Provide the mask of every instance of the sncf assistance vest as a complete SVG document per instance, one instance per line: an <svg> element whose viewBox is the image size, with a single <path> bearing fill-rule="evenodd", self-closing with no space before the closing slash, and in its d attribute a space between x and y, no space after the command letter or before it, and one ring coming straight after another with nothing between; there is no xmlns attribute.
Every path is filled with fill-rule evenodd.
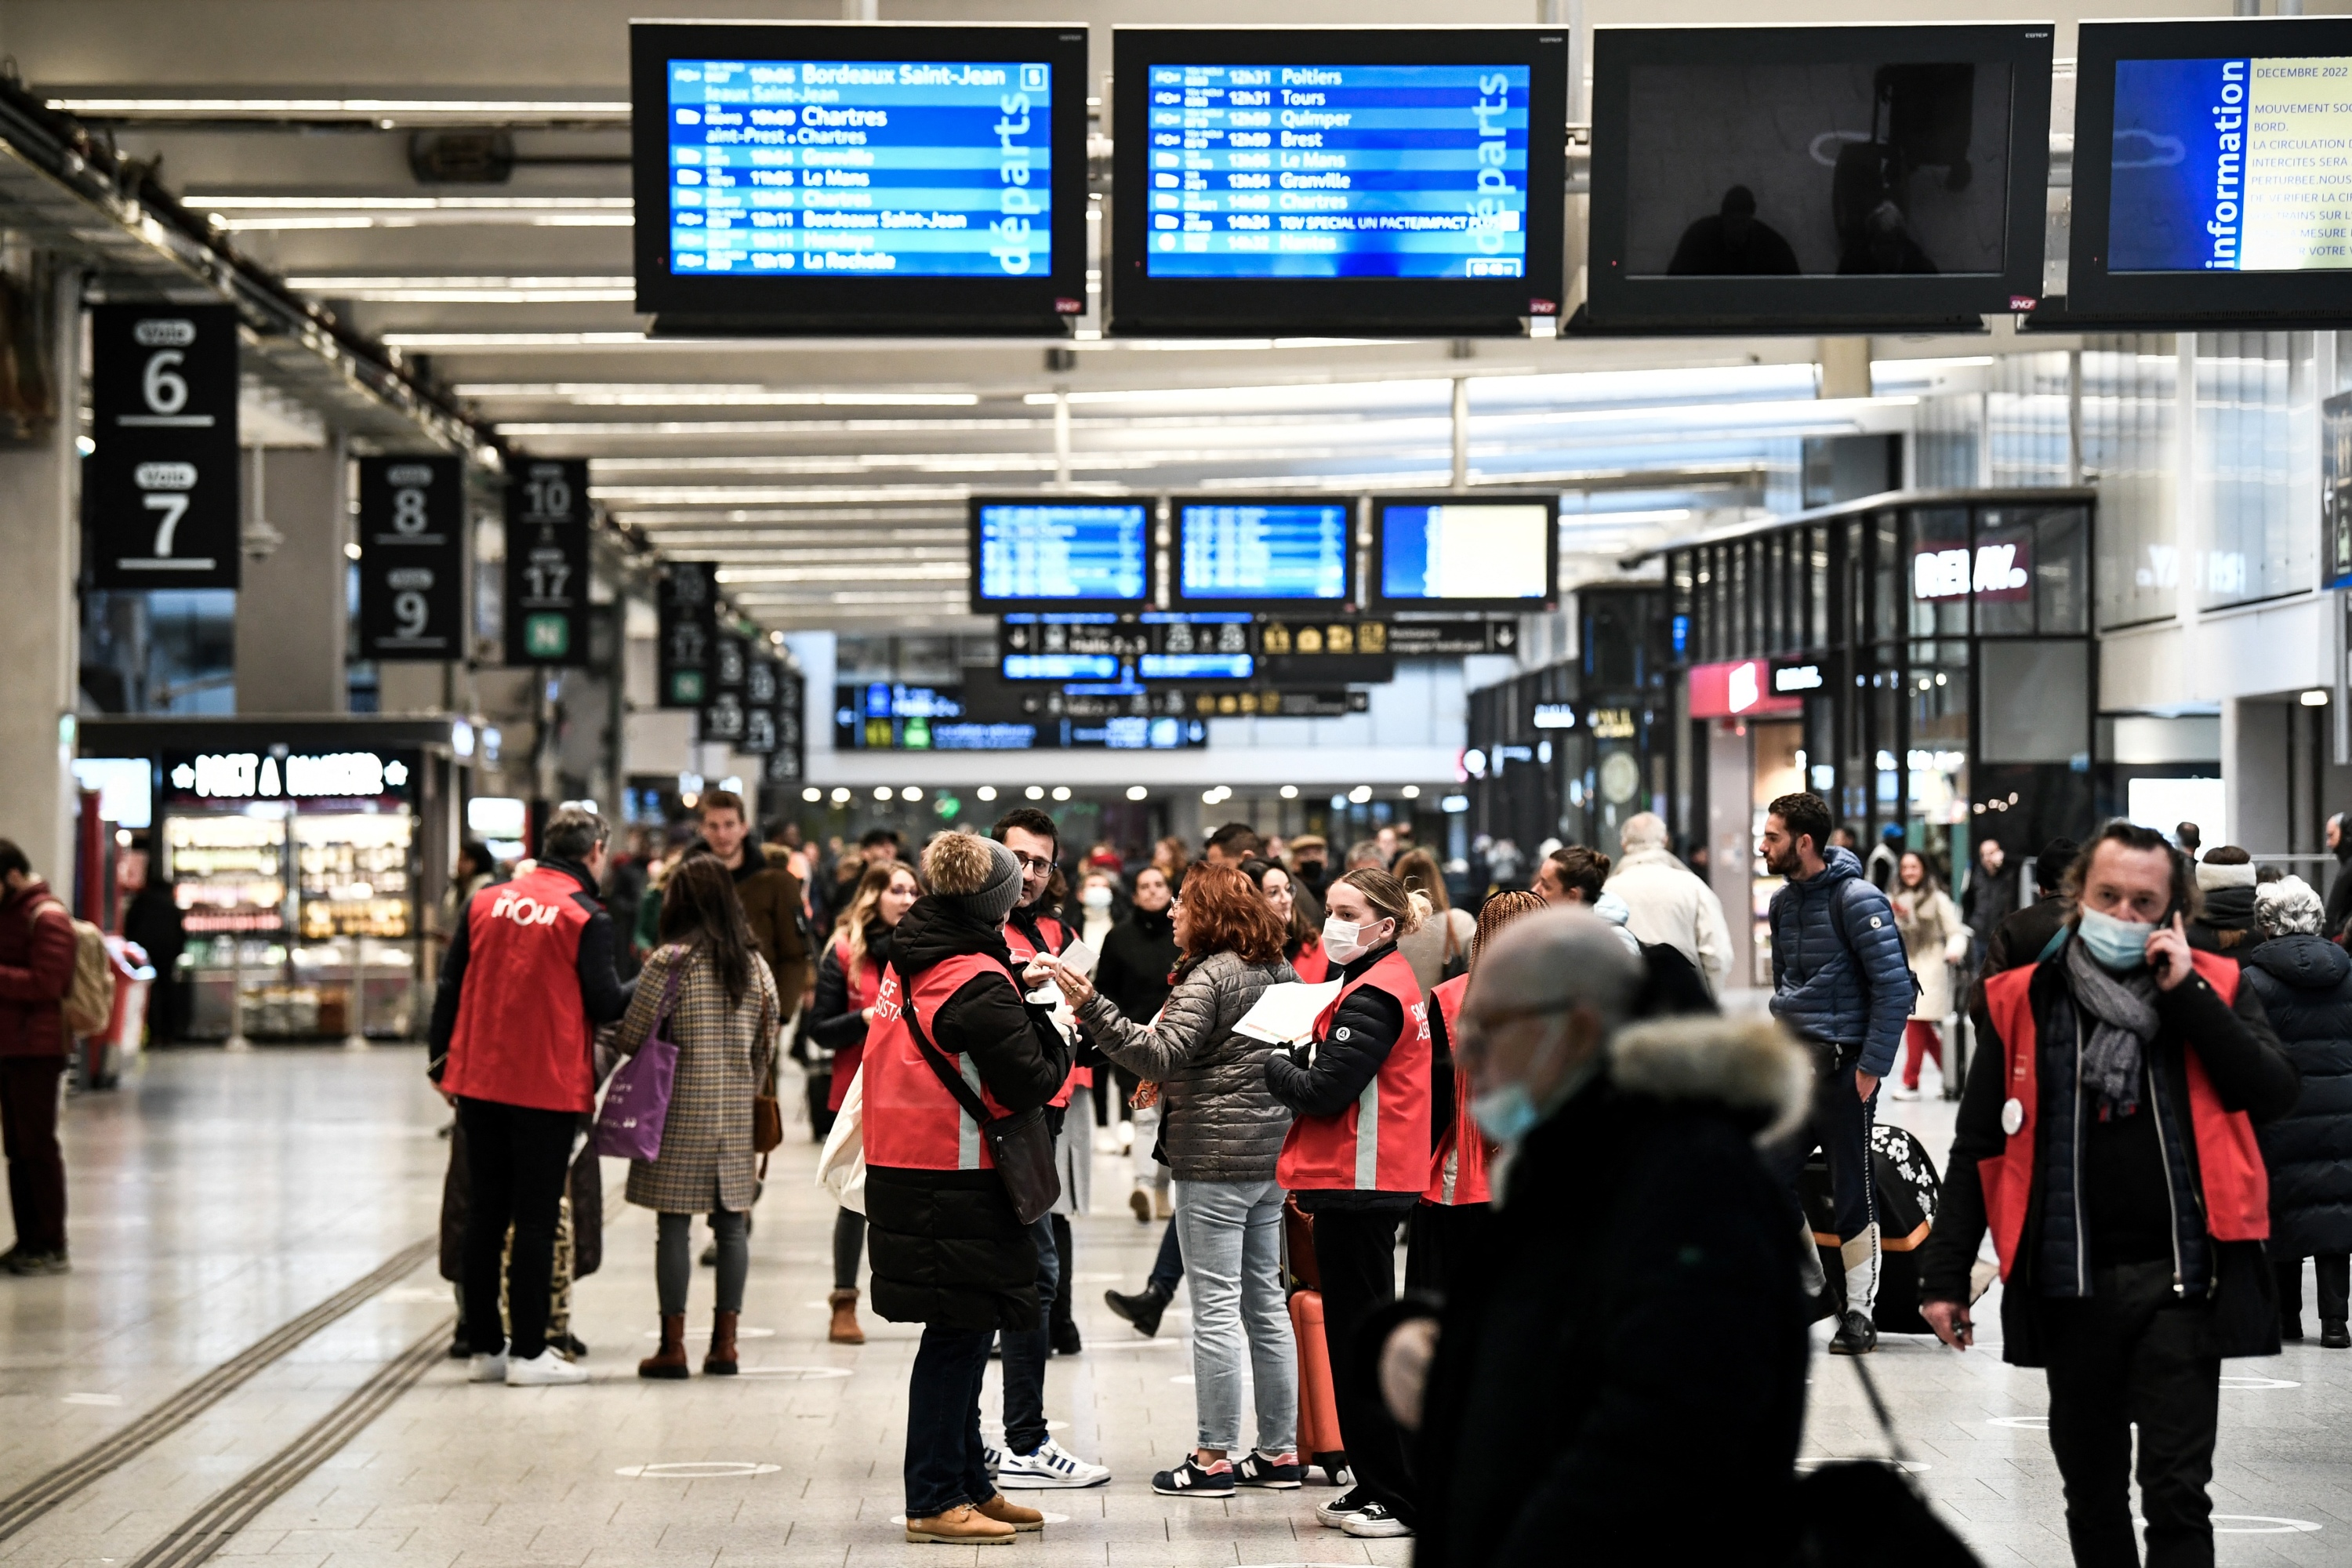
<svg viewBox="0 0 2352 1568"><path fill-rule="evenodd" d="M1012 957L1015 974L1022 973L1042 951L1023 930L1008 920L1003 928L1003 934ZM1071 933L1055 917L1039 916L1035 922L1039 936L1044 939L1043 953L1057 956L1070 944ZM1059 1090L1048 1104L1056 1108L1067 1108L1076 1089L1093 1086L1094 1068L1073 1066Z"/></svg>
<svg viewBox="0 0 2352 1568"><path fill-rule="evenodd" d="M564 870L543 866L522 877L477 891L467 906L467 953L458 1009L441 1088L461 1097L537 1109L584 1112L593 1109L593 1030L582 1002L578 972L580 944L591 914L580 904L581 882Z"/></svg>
<svg viewBox="0 0 2352 1568"><path fill-rule="evenodd" d="M1447 1041L1455 1053L1456 1065L1453 1079L1454 1116L1452 1123L1432 1157L1429 1184L1423 1196L1430 1203L1449 1206L1486 1204L1491 1201L1489 1163L1496 1148L1482 1136L1469 1108L1472 1098L1468 1077L1459 1067L1459 1013L1468 983L1466 974L1442 982L1433 989L1433 997L1442 1018Z"/></svg>
<svg viewBox="0 0 2352 1568"><path fill-rule="evenodd" d="M1277 1179L1289 1191L1356 1190L1419 1194L1429 1185L1432 1047L1424 1000L1408 960L1393 949L1362 973L1349 981L1317 1020L1313 1033L1319 1048L1326 1043L1339 1007L1357 990L1369 985L1389 993L1402 1007L1403 1027L1379 1070L1351 1106L1334 1116L1298 1116L1293 1121L1278 1162Z"/></svg>
<svg viewBox="0 0 2352 1568"><path fill-rule="evenodd" d="M869 955L859 964L853 977L850 952L846 941L836 939L832 951L847 985L849 1010L859 1013L876 1005L886 966L877 963ZM859 1069L865 1047L863 1042L847 1046L835 1052L828 1100L828 1110L839 1110Z"/></svg>
<svg viewBox="0 0 2352 1568"><path fill-rule="evenodd" d="M1321 984L1328 980L1331 963L1318 935L1309 935L1297 956L1289 962L1300 982L1306 984Z"/></svg>
<svg viewBox="0 0 2352 1568"><path fill-rule="evenodd" d="M1987 1215L2004 1280L2011 1275L2030 1205L2039 1119L2037 1028L2027 992L2039 965L2029 964L2001 973L1985 983L1985 1003L2003 1048L2007 1070L2002 1122L2007 1140L2000 1153L1978 1163ZM2270 1232L2267 1173L2250 1120L2244 1113L2225 1110L2191 1041L2184 1055L2189 1111L2208 1230L2217 1241L2264 1240ZM2238 963L2218 954L2194 951L2191 962L2226 1005L2232 1003L2241 979Z"/></svg>
<svg viewBox="0 0 2352 1568"><path fill-rule="evenodd" d="M993 1169L993 1160L980 1129L943 1083L913 1038L904 1013L911 1005L927 1037L971 1087L992 1118L1006 1115L967 1054L956 1053L937 1036L936 1020L947 1002L972 979L992 976L1013 984L1003 966L988 954L959 954L926 970L914 980L911 999L902 992L903 977L895 964L881 974L863 1056L865 1158L871 1167L942 1171Z"/></svg>

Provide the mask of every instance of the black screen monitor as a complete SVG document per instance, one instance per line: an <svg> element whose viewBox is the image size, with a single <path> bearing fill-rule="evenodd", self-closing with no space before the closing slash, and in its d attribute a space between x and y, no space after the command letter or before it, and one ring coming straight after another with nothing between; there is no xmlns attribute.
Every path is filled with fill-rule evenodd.
<svg viewBox="0 0 2352 1568"><path fill-rule="evenodd" d="M1107 270L1113 332L1148 336L1322 332L1519 335L1528 318L1556 316L1561 291L1567 37L1561 27L1342 28L1120 27L1115 30L1113 261Z"/></svg>
<svg viewBox="0 0 2352 1568"><path fill-rule="evenodd" d="M1064 334L1085 305L1087 30L1077 26L945 26L867 24L648 22L631 25L636 308L666 332Z"/></svg>
<svg viewBox="0 0 2352 1568"><path fill-rule="evenodd" d="M1532 612L1556 604L1559 566L1558 500L1554 495L1461 496L1444 493L1374 498L1370 600L1381 611Z"/></svg>
<svg viewBox="0 0 2352 1568"><path fill-rule="evenodd" d="M2086 23L2079 33L2072 230L2065 307L2069 316L2260 327L2352 321L2352 17L2277 18L2217 21Z"/></svg>
<svg viewBox="0 0 2352 1568"><path fill-rule="evenodd" d="M1337 608L1351 600L1355 505L1352 499L1278 496L1180 498L1171 504L1174 522L1171 603L1190 608L1257 611Z"/></svg>
<svg viewBox="0 0 2352 1568"><path fill-rule="evenodd" d="M1596 331L1863 331L1874 329L1980 330L1981 316L2030 309L2042 291L2053 26L2032 24L1884 26L1610 27L1595 30L1588 318Z"/></svg>
<svg viewBox="0 0 2352 1568"><path fill-rule="evenodd" d="M975 498L969 503L971 563L971 605L975 615L1041 611L1117 611L1144 609L1150 596L1152 507L1147 502L1055 498Z"/></svg>

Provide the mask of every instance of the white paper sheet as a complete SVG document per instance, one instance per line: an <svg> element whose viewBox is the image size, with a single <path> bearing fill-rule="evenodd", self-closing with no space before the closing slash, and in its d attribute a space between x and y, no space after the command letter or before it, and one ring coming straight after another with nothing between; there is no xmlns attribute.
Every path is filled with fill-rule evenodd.
<svg viewBox="0 0 2352 1568"><path fill-rule="evenodd" d="M1308 1038L1318 1017L1338 994L1344 982L1334 980L1320 984L1286 983L1270 986L1235 1026L1235 1032L1276 1044L1290 1044Z"/></svg>

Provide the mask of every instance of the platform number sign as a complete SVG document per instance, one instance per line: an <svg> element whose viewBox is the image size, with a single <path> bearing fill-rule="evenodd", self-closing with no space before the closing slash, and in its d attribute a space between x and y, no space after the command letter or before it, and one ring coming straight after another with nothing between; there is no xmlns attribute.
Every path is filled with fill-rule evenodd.
<svg viewBox="0 0 2352 1568"><path fill-rule="evenodd" d="M508 666L584 666L587 660L586 620L589 591L588 531L589 527L588 468L584 460L521 460L509 481L506 510L505 662Z"/></svg>
<svg viewBox="0 0 2352 1568"><path fill-rule="evenodd" d="M766 752L761 773L764 782L774 786L797 785L803 781L805 755L803 711L804 677L780 663L776 669L776 695L773 713L773 747Z"/></svg>
<svg viewBox="0 0 2352 1568"><path fill-rule="evenodd" d="M361 458L359 470L360 615L361 658L383 662L433 662L457 660L465 658L464 588L467 515L462 459L454 457L392 456Z"/></svg>
<svg viewBox="0 0 2352 1568"><path fill-rule="evenodd" d="M2323 471L2320 489L2322 588L2332 589L2352 586L2352 394L2336 394L2322 403L2321 448Z"/></svg>
<svg viewBox="0 0 2352 1568"><path fill-rule="evenodd" d="M751 658L750 640L731 626L720 626L714 637L707 699L700 711L699 737L702 741L740 743L746 734L746 698Z"/></svg>
<svg viewBox="0 0 2352 1568"><path fill-rule="evenodd" d="M713 688L711 679L717 634L715 575L709 563L673 562L666 568L658 591L658 705L665 709L702 709L709 700Z"/></svg>
<svg viewBox="0 0 2352 1568"><path fill-rule="evenodd" d="M101 588L236 588L239 583L238 321L233 308L161 305L105 305L93 311L93 452L86 461L84 490L93 584Z"/></svg>
<svg viewBox="0 0 2352 1568"><path fill-rule="evenodd" d="M776 749L778 693L783 668L778 660L754 653L749 663L743 694L744 712L743 731L735 749L747 754L767 756Z"/></svg>

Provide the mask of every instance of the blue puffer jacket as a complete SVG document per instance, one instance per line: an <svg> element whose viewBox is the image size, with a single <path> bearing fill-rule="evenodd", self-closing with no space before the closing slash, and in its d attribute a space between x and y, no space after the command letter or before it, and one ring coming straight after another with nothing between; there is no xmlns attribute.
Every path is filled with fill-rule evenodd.
<svg viewBox="0 0 2352 1568"><path fill-rule="evenodd" d="M1915 995L1915 985L1888 899L1863 878L1861 861L1848 848L1832 847L1823 872L1804 881L1791 881L1774 896L1769 908L1773 981L1772 1013L1801 1036L1843 1047L1861 1046L1859 1069L1883 1079L1892 1070Z"/></svg>
<svg viewBox="0 0 2352 1568"><path fill-rule="evenodd" d="M2253 990L2301 1077L2301 1092L2290 1112L2256 1129L2270 1175L2271 1256L2290 1258L2352 1250L2352 956L2315 934L2275 936L2248 952L2242 970L2243 983Z"/></svg>

